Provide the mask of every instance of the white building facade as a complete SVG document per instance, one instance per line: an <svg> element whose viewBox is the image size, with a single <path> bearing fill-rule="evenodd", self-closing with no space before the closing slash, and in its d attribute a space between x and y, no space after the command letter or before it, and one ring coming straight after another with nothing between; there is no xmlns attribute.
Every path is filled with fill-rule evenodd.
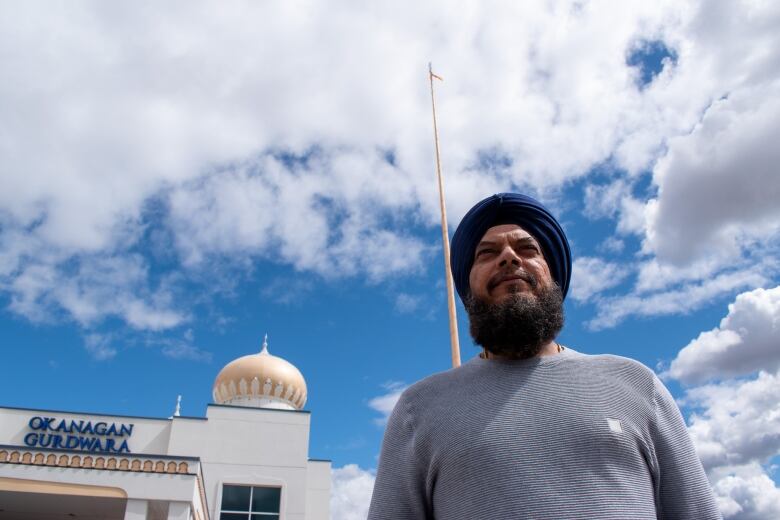
<svg viewBox="0 0 780 520"><path fill-rule="evenodd" d="M222 369L214 384L214 404L208 405L205 417L147 418L0 407L0 520L79 519L156 520L160 519L195 520L328 520L331 461L310 459L308 453L311 413L301 410L306 400L306 382L294 366L268 352L265 342L262 352L235 360Z"/></svg>

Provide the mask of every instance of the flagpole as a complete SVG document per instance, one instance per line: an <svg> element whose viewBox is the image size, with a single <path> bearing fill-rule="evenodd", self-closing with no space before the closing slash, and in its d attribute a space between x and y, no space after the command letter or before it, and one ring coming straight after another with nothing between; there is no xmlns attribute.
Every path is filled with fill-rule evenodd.
<svg viewBox="0 0 780 520"><path fill-rule="evenodd" d="M429 62L429 74L435 145L436 163L440 205L441 213L441 224L445 267L449 317L449 324L451 343L451 350L452 366L457 367L461 365L454 293L453 282L450 263L450 250L444 193L444 186L441 168L439 142L436 114L433 82L434 78L443 81L442 78L436 75L432 71L432 66Z"/></svg>

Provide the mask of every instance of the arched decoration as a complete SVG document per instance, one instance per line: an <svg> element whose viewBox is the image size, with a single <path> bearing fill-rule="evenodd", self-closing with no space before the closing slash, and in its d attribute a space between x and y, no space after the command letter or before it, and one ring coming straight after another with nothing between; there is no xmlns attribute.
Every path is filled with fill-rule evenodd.
<svg viewBox="0 0 780 520"><path fill-rule="evenodd" d="M4 449L0 451L0 462L16 464L29 464L34 465L103 470L115 470L154 473L189 474L189 464L185 461L180 462L158 459L121 458L97 456L78 452L65 454L43 453L32 450L15 450L9 451Z"/></svg>

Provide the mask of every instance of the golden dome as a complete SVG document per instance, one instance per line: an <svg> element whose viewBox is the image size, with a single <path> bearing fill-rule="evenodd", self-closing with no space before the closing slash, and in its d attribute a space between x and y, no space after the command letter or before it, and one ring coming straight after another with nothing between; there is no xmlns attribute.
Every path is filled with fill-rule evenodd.
<svg viewBox="0 0 780 520"><path fill-rule="evenodd" d="M218 404L228 404L241 406L301 410L307 399L307 389L305 381L299 370L289 362L268 352L266 335L261 352L239 358L227 364L218 374L213 387L213 399Z"/></svg>

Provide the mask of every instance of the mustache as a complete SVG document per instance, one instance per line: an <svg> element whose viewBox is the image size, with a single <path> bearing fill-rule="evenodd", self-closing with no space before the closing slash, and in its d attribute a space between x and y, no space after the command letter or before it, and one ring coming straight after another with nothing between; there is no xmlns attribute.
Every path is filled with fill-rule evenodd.
<svg viewBox="0 0 780 520"><path fill-rule="evenodd" d="M522 269L517 269L517 270L502 272L498 273L489 279L488 284L488 289L491 290L504 281L518 279L522 280L529 284L532 288L536 288L538 284L537 278L533 275Z"/></svg>

